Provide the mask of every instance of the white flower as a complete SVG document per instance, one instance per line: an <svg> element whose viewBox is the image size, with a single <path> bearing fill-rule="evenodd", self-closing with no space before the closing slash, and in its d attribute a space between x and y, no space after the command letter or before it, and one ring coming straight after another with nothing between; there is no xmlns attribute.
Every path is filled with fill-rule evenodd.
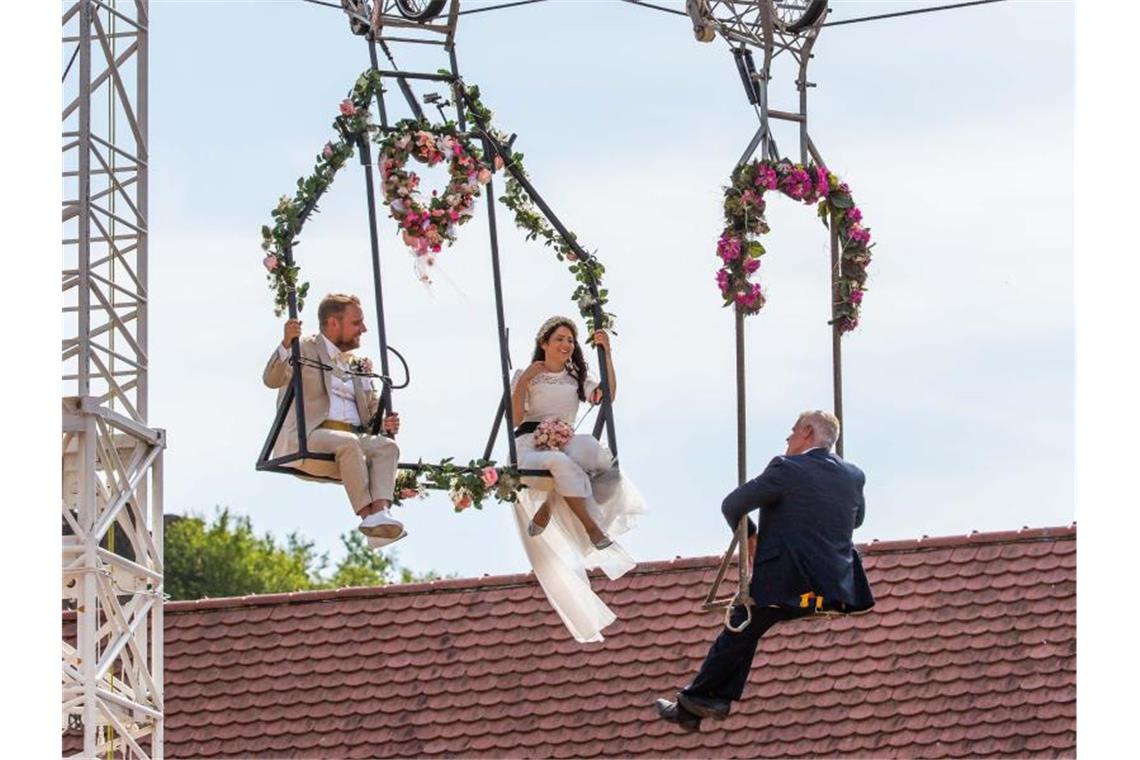
<svg viewBox="0 0 1140 760"><path fill-rule="evenodd" d="M582 295L578 300L578 304L580 309L584 310L591 307L595 302L595 300L591 294L587 292Z"/></svg>

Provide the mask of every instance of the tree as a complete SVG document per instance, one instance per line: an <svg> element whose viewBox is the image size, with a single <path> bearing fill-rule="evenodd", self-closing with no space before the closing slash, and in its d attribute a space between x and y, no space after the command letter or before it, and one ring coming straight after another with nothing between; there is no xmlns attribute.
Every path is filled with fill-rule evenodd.
<svg viewBox="0 0 1140 760"><path fill-rule="evenodd" d="M398 577L400 583L419 582L438 579L440 575L433 570L421 575L413 573L410 569L398 567L394 555L390 557L368 547L364 536L357 531L340 535L347 553L338 565L331 578L321 585L331 588L386 585L393 582L393 577Z"/></svg>
<svg viewBox="0 0 1140 760"><path fill-rule="evenodd" d="M387 585L398 578L400 583L439 578L438 574L429 572L421 576L397 565L394 558L367 547L365 537L354 531L340 536L347 552L330 577L321 575L328 564L327 554L316 555L312 543L296 532L289 534L282 546L268 533L258 538L248 516L234 515L226 508L217 510L210 524L201 516L191 516L169 521L165 531L165 589L173 600L286 592L355 586Z"/></svg>

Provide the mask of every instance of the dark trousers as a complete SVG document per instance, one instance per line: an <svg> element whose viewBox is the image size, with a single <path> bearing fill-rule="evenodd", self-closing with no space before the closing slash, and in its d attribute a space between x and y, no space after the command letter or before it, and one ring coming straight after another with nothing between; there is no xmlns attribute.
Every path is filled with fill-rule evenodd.
<svg viewBox="0 0 1140 760"><path fill-rule="evenodd" d="M690 684L681 691L686 694L732 700L740 700L746 685L759 639L776 623L812 614L811 609L764 607L753 607L751 623L742 631L736 634L724 628L713 644L700 669ZM731 618L732 626L739 626L746 617L745 607L739 606L734 609Z"/></svg>

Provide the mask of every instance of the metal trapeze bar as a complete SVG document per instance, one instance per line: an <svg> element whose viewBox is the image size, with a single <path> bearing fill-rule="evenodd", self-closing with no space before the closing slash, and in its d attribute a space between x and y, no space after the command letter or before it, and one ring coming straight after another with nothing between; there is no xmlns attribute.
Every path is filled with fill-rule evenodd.
<svg viewBox="0 0 1140 760"><path fill-rule="evenodd" d="M409 78L418 79L440 75L416 74L406 74L397 70L393 55L382 39L379 43L393 67L394 73L402 75L397 77L398 85L416 120L423 121L425 117L422 109L407 81ZM376 40L369 39L370 58L373 68L380 73L382 77L390 73L379 70L377 55L375 51Z"/></svg>
<svg viewBox="0 0 1140 760"><path fill-rule="evenodd" d="M385 377L389 376L386 325L384 313L379 244L375 203L375 192L372 178L370 148L366 136L362 136L359 141L361 160L364 169L368 210L373 279L381 371ZM383 418L388 412L393 411L389 383L383 383L378 409L371 423L371 434L376 435L380 433Z"/></svg>
<svg viewBox="0 0 1140 760"><path fill-rule="evenodd" d="M832 217L830 224L831 271L832 293L832 333L834 413L840 422L840 432L835 445L838 456L842 457L845 432L843 421L842 390L842 359L841 336L838 320L838 306L840 299L839 285L842 265L839 241L838 220Z"/></svg>
<svg viewBox="0 0 1140 760"><path fill-rule="evenodd" d="M501 378L503 390L503 399L500 408L507 423L507 434L509 461L512 466L518 466L517 451L514 430L513 410L510 401L510 360L506 329L502 290L501 271L498 246L493 179L489 179L486 188L486 197L488 213L488 226L490 241L493 281L496 307L497 335L499 347ZM500 420L497 416L495 428Z"/></svg>
<svg viewBox="0 0 1140 760"><path fill-rule="evenodd" d="M503 419L505 415L505 411L508 401L505 395L500 401L493 423L491 431L484 452L483 459L489 460L493 452L494 445ZM512 461L512 465L517 463Z"/></svg>
<svg viewBox="0 0 1140 760"><path fill-rule="evenodd" d="M257 460L257 468L262 470L264 464L268 462L274 446L282 428L286 417L291 407L294 396L294 388L291 383L287 388L280 404L277 409L273 424Z"/></svg>

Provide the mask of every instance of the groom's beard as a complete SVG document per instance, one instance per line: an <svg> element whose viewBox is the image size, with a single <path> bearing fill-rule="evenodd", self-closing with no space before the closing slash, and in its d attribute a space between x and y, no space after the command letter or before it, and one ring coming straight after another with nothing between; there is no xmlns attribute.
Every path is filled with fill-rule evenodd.
<svg viewBox="0 0 1140 760"><path fill-rule="evenodd" d="M359 348L360 344L359 336L350 341L342 340L334 342L334 345L341 351L348 351L354 349Z"/></svg>

